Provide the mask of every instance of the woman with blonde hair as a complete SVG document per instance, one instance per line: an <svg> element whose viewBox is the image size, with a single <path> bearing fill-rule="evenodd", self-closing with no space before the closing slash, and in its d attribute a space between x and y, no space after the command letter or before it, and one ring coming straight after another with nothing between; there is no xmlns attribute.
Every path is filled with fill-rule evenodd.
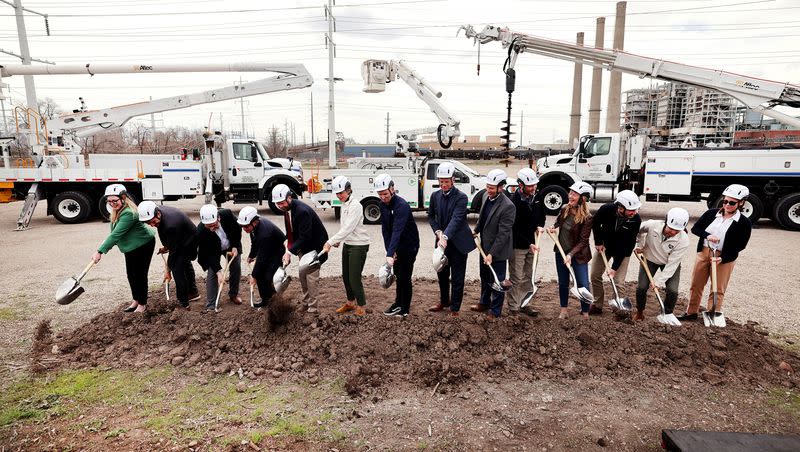
<svg viewBox="0 0 800 452"><path fill-rule="evenodd" d="M146 309L148 285L148 275L150 263L155 247L154 231L138 220L137 206L127 193L125 186L121 184L112 184L106 188L104 196L110 211L110 224L111 232L104 242L99 246L92 258L96 264L102 257L116 245L125 256L127 276L131 290L133 301L123 312L142 312Z"/></svg>
<svg viewBox="0 0 800 452"><path fill-rule="evenodd" d="M588 202L592 187L582 181L571 185L568 196L569 202L564 205L553 226L548 230L552 235L558 229L557 239L566 257L562 258L561 253L556 249L555 261L558 278L560 304L561 308L559 318L564 320L568 315L568 304L570 289L570 274L568 266L571 266L574 272L578 287L589 288L589 281L588 264L592 258L589 243L593 219L588 208ZM581 297L581 312L584 318L588 318L590 300L586 300Z"/></svg>

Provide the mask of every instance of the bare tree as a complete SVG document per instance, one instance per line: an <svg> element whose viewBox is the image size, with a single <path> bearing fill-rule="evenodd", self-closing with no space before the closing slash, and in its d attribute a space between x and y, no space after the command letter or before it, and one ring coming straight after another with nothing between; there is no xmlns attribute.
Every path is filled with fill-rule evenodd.
<svg viewBox="0 0 800 452"><path fill-rule="evenodd" d="M285 138L277 127L273 125L268 131L266 146L266 149L269 155L273 157L288 157L288 147Z"/></svg>
<svg viewBox="0 0 800 452"><path fill-rule="evenodd" d="M39 99L37 102L38 111L41 117L46 120L50 120L55 118L59 114L63 113L63 111L59 105L50 97L46 97L43 99Z"/></svg>

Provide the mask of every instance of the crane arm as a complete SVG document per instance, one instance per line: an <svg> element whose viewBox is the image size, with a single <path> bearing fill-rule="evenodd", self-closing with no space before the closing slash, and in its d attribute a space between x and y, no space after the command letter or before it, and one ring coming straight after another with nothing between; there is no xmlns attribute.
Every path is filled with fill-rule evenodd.
<svg viewBox="0 0 800 452"><path fill-rule="evenodd" d="M410 68L404 61L366 60L362 66L362 76L365 83L363 91L372 93L385 91L385 85L399 78L405 82L414 91L418 98L426 104L436 116L440 123L439 127L400 132L398 136L402 133L407 135L416 133L431 133L436 132L439 143L443 148L449 148L452 143L453 138L457 138L460 134L460 120L446 109L438 99L442 96L441 91L437 90L415 71Z"/></svg>
<svg viewBox="0 0 800 452"><path fill-rule="evenodd" d="M715 90L731 96L750 108L784 123L800 128L800 119L771 109L777 105L800 108L800 86L756 78L724 71L699 67L636 55L617 50L592 48L564 42L550 40L516 32L504 28L488 25L479 33L470 25L461 26L468 38L472 38L476 43L483 44L498 40L504 48L510 48L508 67L513 67L519 53L526 52L632 74L641 78L648 77L668 81L680 82Z"/></svg>

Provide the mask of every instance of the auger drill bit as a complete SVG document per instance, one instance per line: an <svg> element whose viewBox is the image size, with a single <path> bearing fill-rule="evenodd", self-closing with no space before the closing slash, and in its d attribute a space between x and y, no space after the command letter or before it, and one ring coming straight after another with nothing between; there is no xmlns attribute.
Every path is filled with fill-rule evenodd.
<svg viewBox="0 0 800 452"><path fill-rule="evenodd" d="M515 71L512 67L505 70L506 78L506 92L508 93L507 118L503 123L506 124L500 129L505 133L501 137L504 141L503 145L507 154L510 152L511 141L511 136L515 133L511 131L511 127L515 125L511 123L512 105L512 97L515 87Z"/></svg>

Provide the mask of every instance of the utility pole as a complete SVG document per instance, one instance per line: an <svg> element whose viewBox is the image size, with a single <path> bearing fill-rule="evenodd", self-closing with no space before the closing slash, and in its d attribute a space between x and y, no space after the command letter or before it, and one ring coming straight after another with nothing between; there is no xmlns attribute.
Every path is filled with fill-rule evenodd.
<svg viewBox="0 0 800 452"><path fill-rule="evenodd" d="M329 83L329 98L328 121L328 136L329 168L336 168L336 139L335 118L334 95L334 89L335 81L340 80L334 77L334 67L333 62L335 55L335 44L333 40L333 34L335 31L335 20L332 9L334 4L333 0L328 0L325 11L325 13L328 23L328 32L326 35L326 43L328 50L328 61L329 75L327 79Z"/></svg>
<svg viewBox="0 0 800 452"><path fill-rule="evenodd" d="M523 147L523 127L524 115L524 111L520 111L520 118L519 137L519 145Z"/></svg>
<svg viewBox="0 0 800 452"><path fill-rule="evenodd" d="M315 142L314 135L314 118L313 97L313 92L314 91L310 92L310 98L311 102L310 106L311 118L311 142L312 146Z"/></svg>
<svg viewBox="0 0 800 452"><path fill-rule="evenodd" d="M387 112L386 115L386 124L385 128L386 138L386 144L389 144L389 139L390 123L390 119L389 112Z"/></svg>
<svg viewBox="0 0 800 452"><path fill-rule="evenodd" d="M244 105L244 99L242 98L240 99L239 99L241 111L241 138L247 138L247 136L245 132L245 126ZM243 83L241 76L240 75L239 86L241 87Z"/></svg>
<svg viewBox="0 0 800 452"><path fill-rule="evenodd" d="M26 12L44 17L47 36L50 36L48 15L37 12L23 7L20 0L14 0L13 4L7 0L0 0L1 2L14 8L20 49L20 55L8 51L0 50L0 52L5 53L20 58L23 65L31 65L32 60L48 64L56 64L50 61L31 58L28 43L26 30L23 13ZM28 107L38 112L38 105L33 75L24 75L24 81L26 92L26 100Z"/></svg>
<svg viewBox="0 0 800 452"><path fill-rule="evenodd" d="M153 145L154 151L156 148L156 132L155 117L154 113L150 113L151 127L151 131L153 139ZM152 96L149 96L150 100L152 101Z"/></svg>
<svg viewBox="0 0 800 452"><path fill-rule="evenodd" d="M5 107L5 95L2 90L8 87L8 85L0 82L0 106L2 109L2 113L4 126L3 133L7 135L9 131L6 112ZM10 165L5 166L10 168Z"/></svg>

